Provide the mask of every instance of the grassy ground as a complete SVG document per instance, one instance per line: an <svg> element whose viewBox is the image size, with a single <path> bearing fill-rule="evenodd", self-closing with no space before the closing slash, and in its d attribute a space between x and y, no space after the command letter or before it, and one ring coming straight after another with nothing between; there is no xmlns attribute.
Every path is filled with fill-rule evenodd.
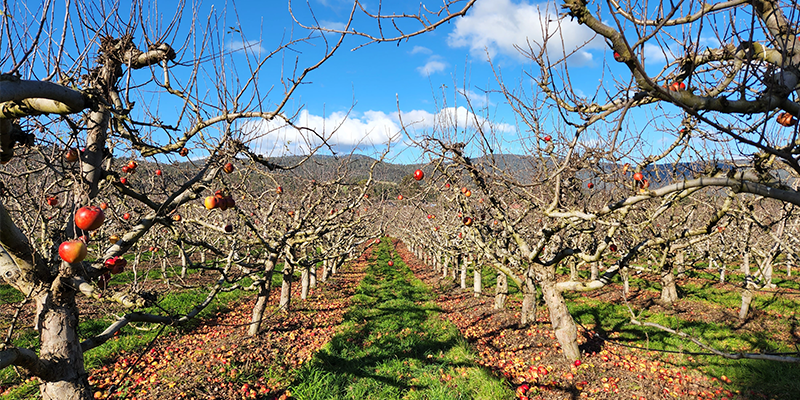
<svg viewBox="0 0 800 400"><path fill-rule="evenodd" d="M440 309L433 303L431 290L415 277L399 257L392 257L395 266L389 267L389 249L385 241L371 263L342 325L342 331L300 371L299 377L289 390L293 398L302 399L505 399L514 397L508 384L477 365L474 354L455 326L440 319Z"/></svg>

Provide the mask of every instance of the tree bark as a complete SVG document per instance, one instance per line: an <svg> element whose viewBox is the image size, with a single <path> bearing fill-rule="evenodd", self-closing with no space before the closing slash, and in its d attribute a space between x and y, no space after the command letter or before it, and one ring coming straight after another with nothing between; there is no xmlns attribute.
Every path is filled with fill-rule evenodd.
<svg viewBox="0 0 800 400"><path fill-rule="evenodd" d="M36 302L37 310L37 327L40 331L40 339L41 343L40 358L47 363L51 363L48 376L42 377L43 382L40 384L41 398L47 400L86 400L91 399L93 394L85 371L83 353L77 331L78 323L78 312L74 297L76 293L71 288L60 292L56 291L47 293L37 298Z"/></svg>
<svg viewBox="0 0 800 400"><path fill-rule="evenodd" d="M465 290L467 286L466 280L467 281L466 275L467 277L467 260L461 256L460 256L456 259L460 262L458 262L458 266L460 271L460 289Z"/></svg>
<svg viewBox="0 0 800 400"><path fill-rule="evenodd" d="M500 310L504 308L506 300L508 296L508 281L507 276L503 273L498 273L497 278L496 289L495 302L494 309Z"/></svg>
<svg viewBox="0 0 800 400"><path fill-rule="evenodd" d="M250 325L248 331L248 336L254 336L260 331L261 325L268 300L271 287L272 278L277 259L277 254L273 253L270 253L265 264L265 273L264 280L258 285L259 289L256 302L254 306Z"/></svg>
<svg viewBox="0 0 800 400"><path fill-rule="evenodd" d="M671 306L678 298L676 283L676 279L673 270L673 265L667 261L661 271L661 281L662 287L660 299L661 304Z"/></svg>
<svg viewBox="0 0 800 400"><path fill-rule="evenodd" d="M301 300L306 300L308 296L309 289L310 283L310 270L308 266L303 266L301 273Z"/></svg>
<svg viewBox="0 0 800 400"><path fill-rule="evenodd" d="M599 273L598 262L592 262L590 266L591 275L590 280L593 281L597 280L598 278Z"/></svg>
<svg viewBox="0 0 800 400"><path fill-rule="evenodd" d="M292 282L293 278L294 267L290 262L285 262L284 267L282 273L282 281L281 294L279 306L284 313L288 313L290 311L291 291Z"/></svg>
<svg viewBox="0 0 800 400"><path fill-rule="evenodd" d="M477 264L473 264L473 293L476 298L480 297L482 293L482 274L480 269Z"/></svg>
<svg viewBox="0 0 800 400"><path fill-rule="evenodd" d="M521 327L525 327L536 321L537 316L536 309L536 289L532 271L529 269L525 276L525 285L523 285L523 292L524 290L521 312L521 319L520 323Z"/></svg>
<svg viewBox="0 0 800 400"><path fill-rule="evenodd" d="M573 319L566 305L562 295L555 287L555 282L548 280L543 280L541 284L544 299L549 311L552 326L556 337L566 358L571 361L576 360L580 358L580 352L577 341L577 328Z"/></svg>
<svg viewBox="0 0 800 400"><path fill-rule="evenodd" d="M742 290L741 296L742 300L740 309L739 314L739 318L740 322L744 322L749 314L749 309L752 299L752 293L747 287ZM746 282L746 286L748 285L749 282Z"/></svg>

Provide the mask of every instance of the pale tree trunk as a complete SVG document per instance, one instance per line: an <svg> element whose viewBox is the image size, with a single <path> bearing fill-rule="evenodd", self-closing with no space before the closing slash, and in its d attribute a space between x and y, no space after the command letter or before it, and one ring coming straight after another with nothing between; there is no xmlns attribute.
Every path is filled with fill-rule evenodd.
<svg viewBox="0 0 800 400"><path fill-rule="evenodd" d="M328 280L329 274L329 270L332 259L325 259L323 262L322 267L321 282L325 282Z"/></svg>
<svg viewBox="0 0 800 400"><path fill-rule="evenodd" d="M675 263L677 267L677 278L684 278L685 276L685 252L684 250L680 250L676 255Z"/></svg>
<svg viewBox="0 0 800 400"><path fill-rule="evenodd" d="M258 284L259 291L257 296L257 300L254 306L251 319L251 323L248 330L248 336L255 336L260 330L269 295L271 289L271 285L274 268L277 262L277 254L273 253L270 253L265 263L264 277L262 282Z"/></svg>
<svg viewBox="0 0 800 400"><path fill-rule="evenodd" d="M78 312L74 297L75 293L71 290L61 291L59 298L55 300L49 291L36 299L37 312L41 346L39 356L42 361L54 363L48 372L52 373L40 384L41 398L47 400L84 400L93 398L92 390L88 382L88 376L85 370L83 353L77 331L78 323Z"/></svg>
<svg viewBox="0 0 800 400"><path fill-rule="evenodd" d="M281 294L279 306L282 311L286 313L290 312L291 291L292 281L293 279L294 265L288 262L284 262L284 267L282 273L282 281Z"/></svg>
<svg viewBox="0 0 800 400"><path fill-rule="evenodd" d="M317 284L317 275L316 264L315 264L310 267L309 272L309 287L311 288L315 288Z"/></svg>
<svg viewBox="0 0 800 400"><path fill-rule="evenodd" d="M661 304L667 306L671 306L678 298L676 283L676 279L673 270L673 264L667 261L662 268L661 273L661 281L662 287L660 299Z"/></svg>
<svg viewBox="0 0 800 400"><path fill-rule="evenodd" d="M467 259L468 258L459 256L460 262L459 261L460 277L460 289L465 290L467 286Z"/></svg>
<svg viewBox="0 0 800 400"><path fill-rule="evenodd" d="M448 270L449 256L445 256L443 261L442 264L442 278L447 278L448 274Z"/></svg>
<svg viewBox="0 0 800 400"><path fill-rule="evenodd" d="M480 297L482 293L482 275L481 270L478 264L474 262L473 267L473 293L476 298Z"/></svg>
<svg viewBox="0 0 800 400"><path fill-rule="evenodd" d="M746 279L745 288L742 290L741 295L742 300L740 309L739 314L739 320L744 323L749 313L749 308L752 301L752 297L753 297L752 293L748 287L750 283L749 284L749 279Z"/></svg>
<svg viewBox="0 0 800 400"><path fill-rule="evenodd" d="M725 280L726 267L724 263L724 262L719 265L719 277L720 275L719 282L724 284Z"/></svg>
<svg viewBox="0 0 800 400"><path fill-rule="evenodd" d="M533 272L530 268L525 275L525 282L523 286L523 292L524 290L521 312L521 319L520 323L521 327L525 327L536 321L537 316L536 309L536 288L533 276Z"/></svg>
<svg viewBox="0 0 800 400"><path fill-rule="evenodd" d="M590 265L591 276L589 280L594 281L598 279L599 272L598 263L600 262L592 262Z"/></svg>
<svg viewBox="0 0 800 400"><path fill-rule="evenodd" d="M497 276L495 302L494 308L498 310L505 308L505 303L508 296L508 278L504 273L500 272Z"/></svg>
<svg viewBox="0 0 800 400"><path fill-rule="evenodd" d="M570 279L574 281L580 280L579 279L577 265L578 264L574 262L570 262L569 264L570 268Z"/></svg>
<svg viewBox="0 0 800 400"><path fill-rule="evenodd" d="M308 296L310 284L310 268L306 265L302 267L301 274L301 299L306 300Z"/></svg>
<svg viewBox="0 0 800 400"><path fill-rule="evenodd" d="M566 305L562 295L555 286L555 282L548 280L542 280L541 285L544 299L549 311L552 326L556 337L566 358L571 361L576 360L580 358L580 352L577 341L577 328L573 319Z"/></svg>

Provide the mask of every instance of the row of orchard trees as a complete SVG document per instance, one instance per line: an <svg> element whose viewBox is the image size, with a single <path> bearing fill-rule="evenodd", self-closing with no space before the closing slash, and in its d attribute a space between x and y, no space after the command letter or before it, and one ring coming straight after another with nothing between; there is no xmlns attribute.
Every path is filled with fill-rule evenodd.
<svg viewBox="0 0 800 400"><path fill-rule="evenodd" d="M249 334L258 334L268 307L290 308L294 271L300 271L303 298L316 281L328 279L348 258L357 256L368 239L382 232L381 207L370 199L375 161L366 178L349 179L347 157L323 178L301 176L292 170L310 158L301 158L293 165L283 165L253 150L268 132L253 132L252 121L278 120L313 135L320 148L334 132L310 132L286 116L298 114L286 108L296 89L337 51L348 33L323 35L318 59L288 76L272 77L263 72L267 65L284 62L284 50L316 37L286 38L267 54L244 49L234 57L225 50L224 16L213 11L206 21L183 3L171 19L163 20L157 8L137 0L126 10L119 4L106 10L84 1L59 3L47 1L34 11L21 2L3 11L0 32L0 163L0 276L26 298L20 306L36 308L34 326L40 335L40 351L14 346L15 319L0 352L0 368L21 367L40 379L43 399L88 399L92 396L83 362L84 353L104 343L129 322L180 324L197 315L221 291L240 287L254 291L256 298ZM146 271L154 266L162 268L164 281L172 287L182 287L187 270L201 270L214 276L205 300L188 310L148 315L143 309L159 301L149 289ZM77 330L80 316L79 295L91 301L114 302L129 310L100 334L81 341ZM87 205L102 208L105 223L90 232L75 226L75 211ZM57 252L62 243L78 239L88 247L88 257L63 260ZM124 255L137 276L131 284L108 286L111 271L118 272ZM273 272L283 262L280 304L267 304ZM285 83L282 93L263 89L264 81ZM165 104L177 104L175 114L164 115ZM454 18L457 13L439 12L439 20ZM417 33L427 31L427 18ZM243 277L253 284L242 287ZM235 74L246 69L246 77Z"/></svg>
<svg viewBox="0 0 800 400"><path fill-rule="evenodd" d="M427 188L438 196L436 202L400 211L416 224L396 233L407 240L420 255L446 271L448 265L464 268L451 260L479 260L494 267L503 279L511 279L524 293L522 323L530 321L537 286L541 291L556 336L569 360L580 358L576 325L565 304L564 292L599 290L620 274L625 282L631 268L645 268L661 276L663 303L677 300L676 273L700 258L720 267L736 263L749 276L742 291L742 317L746 316L753 287L770 287L774 261L782 254L790 267L796 256L798 233L795 206L800 204L796 178L800 171L797 129L800 52L797 10L788 3L767 0L747 2L652 4L563 0L560 5L573 20L590 29L609 46L607 62L602 64L607 77L589 97L566 78L570 76L569 59L552 58L556 41L520 49L534 64L532 87L508 87L498 71L500 91L515 112L519 131L531 133L515 142L526 148L524 157L503 155L502 139L483 118L443 121L419 140L432 161L435 182ZM656 73L650 73L658 64L646 49L650 46L663 49L668 62ZM557 267L569 267L570 275L559 276ZM765 355L745 355L749 357L792 360ZM679 46L663 47L659 43L673 43L677 37ZM716 40L697 42L699 37L712 37ZM664 144L649 147L656 139Z"/></svg>

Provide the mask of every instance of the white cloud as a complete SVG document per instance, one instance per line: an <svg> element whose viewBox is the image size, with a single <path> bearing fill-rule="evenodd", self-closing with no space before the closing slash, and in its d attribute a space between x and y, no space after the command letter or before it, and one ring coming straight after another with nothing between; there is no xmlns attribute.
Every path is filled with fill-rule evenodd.
<svg viewBox="0 0 800 400"><path fill-rule="evenodd" d="M335 112L326 117L311 114L306 110L302 110L294 121L294 127L287 125L277 118L272 121L249 121L242 126L243 140L248 141L255 150L262 154L276 156L291 154L306 154L312 149L325 142L336 151L346 152L356 148L365 149L377 146L382 147L390 143L397 144L402 139L401 118L397 113L387 113L372 110L359 113L352 112L349 116L343 112ZM493 128L497 132L507 133L515 131L515 126L502 123L492 124L487 120L470 112L464 107L453 108L449 107L433 113L423 110L414 110L402 113L402 123L412 132L419 130L428 131L435 126L438 130L459 129L475 129L478 125L485 129Z"/></svg>
<svg viewBox="0 0 800 400"><path fill-rule="evenodd" d="M447 64L439 60L434 57L430 59L425 65L417 68L417 71L423 76L428 76L435 73L443 71L446 68Z"/></svg>
<svg viewBox="0 0 800 400"><path fill-rule="evenodd" d="M605 48L603 41L595 37L594 32L569 18L560 18L557 13L557 6L552 3L531 4L526 2L518 4L508 0L495 0L477 3L467 16L457 20L455 28L449 35L448 44L454 47L469 47L474 56L483 58L487 49L491 57L500 54L523 60L524 56L518 51L517 46L527 51L531 47L536 52L540 51L547 37L547 51L550 58L560 59L587 43L587 45L570 56L570 63L578 65L591 65L593 55L586 50Z"/></svg>
<svg viewBox="0 0 800 400"><path fill-rule="evenodd" d="M259 143L253 146L264 154L278 155L293 154L306 154L312 149L325 142L334 149L341 150L347 150L355 148L377 146L398 141L400 137L400 128L394 117L379 111L367 111L360 115L352 113L348 116L345 112L335 112L326 117L311 114L306 110L302 110L294 121L295 128L276 118L272 121L258 121L246 123L241 129L246 137Z"/></svg>
<svg viewBox="0 0 800 400"><path fill-rule="evenodd" d="M248 53L259 54L265 52L265 48L261 45L262 41L260 40L251 40L243 41L238 40L229 42L226 46L228 50L232 52L247 51Z"/></svg>
<svg viewBox="0 0 800 400"><path fill-rule="evenodd" d="M514 126L506 123L494 123L481 116L474 114L464 107L447 107L434 114L424 110L414 110L402 113L402 123L413 129L428 129L434 127L441 130L454 129L474 129L479 126L485 129L491 128L498 132L506 133L515 132L516 130Z"/></svg>
<svg viewBox="0 0 800 400"><path fill-rule="evenodd" d="M458 94L465 98L469 99L470 102L473 107L477 107L479 108L484 106L494 104L489 101L489 93L483 92L477 92L473 90L469 89L465 91L459 90Z"/></svg>
<svg viewBox="0 0 800 400"><path fill-rule="evenodd" d="M431 54L432 50L426 47L422 46L414 46L410 52L408 53L412 55L417 54Z"/></svg>

